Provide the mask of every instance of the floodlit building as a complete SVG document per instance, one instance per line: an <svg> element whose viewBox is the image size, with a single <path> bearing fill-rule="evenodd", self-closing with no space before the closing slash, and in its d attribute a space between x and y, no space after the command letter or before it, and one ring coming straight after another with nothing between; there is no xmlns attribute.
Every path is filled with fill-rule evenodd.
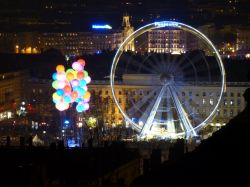
<svg viewBox="0 0 250 187"><path fill-rule="evenodd" d="M24 98L25 98L25 84L27 80L28 76L28 72L26 71L18 71L16 72L1 73L0 76L0 121L1 121L12 118L18 113L20 114L26 110L26 109L22 107L22 103Z"/></svg>
<svg viewBox="0 0 250 187"><path fill-rule="evenodd" d="M42 33L40 38L41 42L41 47L43 51L48 49L51 48L55 48L60 50L63 54L68 55L72 55L93 54L97 53L96 54L100 53L104 50L108 50L108 51L117 49L122 41L121 37L121 33L117 32L100 32L97 31L93 32L82 32L60 33Z"/></svg>
<svg viewBox="0 0 250 187"><path fill-rule="evenodd" d="M165 53L178 54L185 53L187 46L187 37L185 31L174 29L169 29L161 30L157 29L148 32L148 50L147 52L161 53Z"/></svg>
<svg viewBox="0 0 250 187"><path fill-rule="evenodd" d="M243 93L250 85L249 83L245 82L227 82L227 89L218 108L217 112L214 119L210 124L211 125L219 128L227 123L230 119L234 117L242 111L245 107L246 103L243 97ZM105 110L103 110L104 123L109 126L113 124L120 125L125 123L124 119L118 108L115 104L112 98L111 87L110 89L109 81L94 81L89 85L89 89L93 95L98 96L101 100L101 104L99 103L98 107L104 107ZM195 110L202 115L207 116L211 110L210 109L214 107L217 101L215 96L211 93L219 88L215 85L207 84L201 84L199 88L190 86L186 86L178 93L183 100L187 100L193 104ZM124 111L128 110L130 105L130 101L136 102L148 95L150 89L148 86L138 83L138 80L145 82L145 79L140 79L130 76L126 76L126 85L121 82L117 83L115 87L116 91L116 96L119 103L121 107ZM94 97L91 102L95 103Z"/></svg>

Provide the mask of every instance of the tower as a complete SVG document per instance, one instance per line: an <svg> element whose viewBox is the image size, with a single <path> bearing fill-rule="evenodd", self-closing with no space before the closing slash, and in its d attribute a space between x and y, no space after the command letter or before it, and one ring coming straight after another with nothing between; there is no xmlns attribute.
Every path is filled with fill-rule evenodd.
<svg viewBox="0 0 250 187"><path fill-rule="evenodd" d="M123 16L122 29L123 27L122 34L122 39L123 41L130 35L134 32L134 28L131 26L130 21L130 16L126 15ZM135 49L134 45L134 41L132 41L126 46L125 51L129 50L130 51L134 51Z"/></svg>

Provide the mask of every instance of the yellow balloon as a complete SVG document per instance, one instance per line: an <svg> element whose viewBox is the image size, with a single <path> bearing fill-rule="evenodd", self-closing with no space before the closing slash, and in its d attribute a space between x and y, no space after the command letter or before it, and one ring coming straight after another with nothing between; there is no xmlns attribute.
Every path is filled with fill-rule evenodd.
<svg viewBox="0 0 250 187"><path fill-rule="evenodd" d="M72 81L74 78L74 74L70 72L66 74L66 77L68 81Z"/></svg>
<svg viewBox="0 0 250 187"><path fill-rule="evenodd" d="M55 91L52 96L54 100L59 100L63 97L59 96Z"/></svg>
<svg viewBox="0 0 250 187"><path fill-rule="evenodd" d="M65 71L65 67L62 65L57 65L56 67L56 71L59 72L64 72Z"/></svg>
<svg viewBox="0 0 250 187"><path fill-rule="evenodd" d="M83 97L85 99L89 99L91 96L91 94L88 90Z"/></svg>

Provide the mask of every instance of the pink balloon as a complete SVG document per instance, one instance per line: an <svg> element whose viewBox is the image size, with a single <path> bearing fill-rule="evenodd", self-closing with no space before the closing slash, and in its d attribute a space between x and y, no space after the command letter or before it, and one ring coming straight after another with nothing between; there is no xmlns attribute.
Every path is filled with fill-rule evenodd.
<svg viewBox="0 0 250 187"><path fill-rule="evenodd" d="M78 71L78 72L83 70L83 66L78 62L74 62L72 65L72 68L77 71Z"/></svg>

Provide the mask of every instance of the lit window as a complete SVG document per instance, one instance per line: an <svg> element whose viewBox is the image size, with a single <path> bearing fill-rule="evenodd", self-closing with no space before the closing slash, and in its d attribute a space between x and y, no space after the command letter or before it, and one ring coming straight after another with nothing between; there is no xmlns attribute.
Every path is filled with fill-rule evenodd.
<svg viewBox="0 0 250 187"><path fill-rule="evenodd" d="M227 104L227 100L225 98L224 100L224 106L228 105Z"/></svg>
<svg viewBox="0 0 250 187"><path fill-rule="evenodd" d="M230 106L231 104L233 107L234 103L234 100L231 100L230 102Z"/></svg>
<svg viewBox="0 0 250 187"><path fill-rule="evenodd" d="M206 101L203 97L202 102L203 105L206 104Z"/></svg>
<svg viewBox="0 0 250 187"><path fill-rule="evenodd" d="M212 99L211 98L209 102L211 106L212 105L214 104L214 100Z"/></svg>

